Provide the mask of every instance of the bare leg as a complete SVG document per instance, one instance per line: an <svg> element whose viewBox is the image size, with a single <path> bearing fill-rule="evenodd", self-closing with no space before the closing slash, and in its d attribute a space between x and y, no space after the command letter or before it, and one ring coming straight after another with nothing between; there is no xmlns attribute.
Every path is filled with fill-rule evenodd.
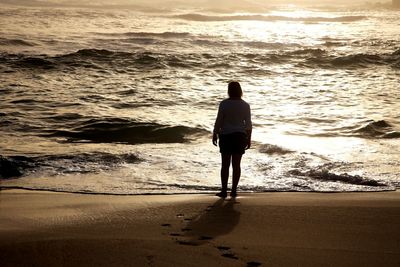
<svg viewBox="0 0 400 267"><path fill-rule="evenodd" d="M242 154L233 154L232 157L232 166L233 170L232 185L231 195L234 196L236 195L237 189L238 184L240 179L241 173L241 165L240 167L241 162Z"/></svg>
<svg viewBox="0 0 400 267"><path fill-rule="evenodd" d="M232 155L230 154L226 154L222 153L221 156L222 161L221 170L221 188L222 186L221 192L225 192L226 194L228 181L229 175L229 169L231 162Z"/></svg>

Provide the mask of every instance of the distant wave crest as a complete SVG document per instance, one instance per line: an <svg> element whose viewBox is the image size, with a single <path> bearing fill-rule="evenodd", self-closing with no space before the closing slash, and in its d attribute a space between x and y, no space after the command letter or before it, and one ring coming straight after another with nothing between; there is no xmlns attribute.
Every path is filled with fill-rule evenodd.
<svg viewBox="0 0 400 267"><path fill-rule="evenodd" d="M187 32L158 32L160 33L152 32L125 32L123 33L99 33L99 35L113 36L117 36L136 37L146 37L165 38L179 38L191 36L191 34Z"/></svg>
<svg viewBox="0 0 400 267"><path fill-rule="evenodd" d="M0 38L0 46L35 46L36 44L32 42L30 42L20 39L16 39Z"/></svg>
<svg viewBox="0 0 400 267"><path fill-rule="evenodd" d="M278 21L288 21L316 23L321 22L352 22L362 20L367 18L364 16L350 16L328 17L290 17L286 16L260 15L245 15L223 16L214 16L199 14L195 14L191 13L189 14L184 14L173 16L175 18L193 21L209 22L226 21L271 21L269 22Z"/></svg>
<svg viewBox="0 0 400 267"><path fill-rule="evenodd" d="M371 65L385 65L390 66L394 68L400 68L400 50L396 50L396 51L392 53L376 54L367 54L363 53L355 54L344 55L338 56L330 55L322 50L317 49L310 57L306 58L303 64L304 66L309 67L343 68L360 68L367 67Z"/></svg>
<svg viewBox="0 0 400 267"><path fill-rule="evenodd" d="M48 70L58 70L67 71L79 68L123 72L134 69L147 70L171 68L177 68L194 69L198 68L217 69L235 68L235 66L240 65L238 71L243 72L248 71L243 66L247 66L251 75L260 65L269 64L281 64L294 63L301 67L314 68L363 68L373 65L389 66L393 68L400 68L400 49L391 53L377 54L366 54L332 55L329 51L319 48L302 47L298 44L291 44L284 46L283 51L275 51L281 48L281 43L255 42L238 42L232 43L228 42L193 39L192 44L209 46L216 45L221 47L240 46L261 49L261 50L238 53L169 53L142 51L113 51L105 49L88 48L56 56L39 55L35 56L16 54L0 53L0 65L8 65L11 69ZM237 64L237 62L247 62L247 64Z"/></svg>

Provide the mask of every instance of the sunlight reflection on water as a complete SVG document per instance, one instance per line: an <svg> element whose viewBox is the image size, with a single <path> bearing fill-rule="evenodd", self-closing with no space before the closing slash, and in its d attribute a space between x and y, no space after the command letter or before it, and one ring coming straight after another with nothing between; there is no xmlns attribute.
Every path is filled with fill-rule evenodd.
<svg viewBox="0 0 400 267"><path fill-rule="evenodd" d="M254 124L254 148L245 155L242 188L251 191L280 190L314 190L325 191L394 189L392 185L398 185L399 157L394 151L399 151L398 137L400 122L398 114L400 100L399 83L399 28L396 21L398 14L392 11L352 10L344 11L299 10L287 9L258 14L203 14L202 21L178 18L188 10L163 14L149 14L119 10L91 12L79 9L22 9L4 8L10 15L0 19L2 34L0 41L1 134L0 146L3 156L25 155L30 156L108 152L117 155L134 152L142 161L111 168L99 166L99 173L79 173L79 167L72 165L60 170L59 162L50 162L20 179L1 181L2 185L14 185L100 192L134 193L153 192L206 192L218 189L219 151L211 145L206 132L212 129L218 103L226 94L226 82L236 78L243 84L245 100L251 104ZM135 135L140 123L152 123L157 130L169 132L175 126L184 126L191 143L177 144L126 144L127 136ZM318 179L294 174L303 174L318 170L341 174L346 173L387 182L388 187L368 187L346 181L323 181L323 172ZM293 153L261 153L259 148L266 144L288 149ZM101 138L94 133L110 131L108 140L123 140L119 143L92 143ZM226 16L251 16L246 20L226 20Z"/></svg>

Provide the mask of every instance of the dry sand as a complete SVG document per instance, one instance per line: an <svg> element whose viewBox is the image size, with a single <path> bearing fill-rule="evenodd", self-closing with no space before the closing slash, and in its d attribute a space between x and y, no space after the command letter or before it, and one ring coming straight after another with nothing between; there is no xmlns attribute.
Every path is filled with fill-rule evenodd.
<svg viewBox="0 0 400 267"><path fill-rule="evenodd" d="M214 196L206 195L132 196L87 195L18 190L2 190L0 194L0 266L210 266L400 266L400 192L364 193L277 193L243 194L236 199L221 200Z"/></svg>

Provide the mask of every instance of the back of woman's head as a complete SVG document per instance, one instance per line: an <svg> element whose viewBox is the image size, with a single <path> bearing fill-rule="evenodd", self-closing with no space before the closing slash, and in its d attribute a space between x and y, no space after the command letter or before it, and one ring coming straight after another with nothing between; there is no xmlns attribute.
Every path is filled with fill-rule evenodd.
<svg viewBox="0 0 400 267"><path fill-rule="evenodd" d="M241 98L243 94L240 84L236 81L233 81L228 84L228 94L230 98L237 97Z"/></svg>

